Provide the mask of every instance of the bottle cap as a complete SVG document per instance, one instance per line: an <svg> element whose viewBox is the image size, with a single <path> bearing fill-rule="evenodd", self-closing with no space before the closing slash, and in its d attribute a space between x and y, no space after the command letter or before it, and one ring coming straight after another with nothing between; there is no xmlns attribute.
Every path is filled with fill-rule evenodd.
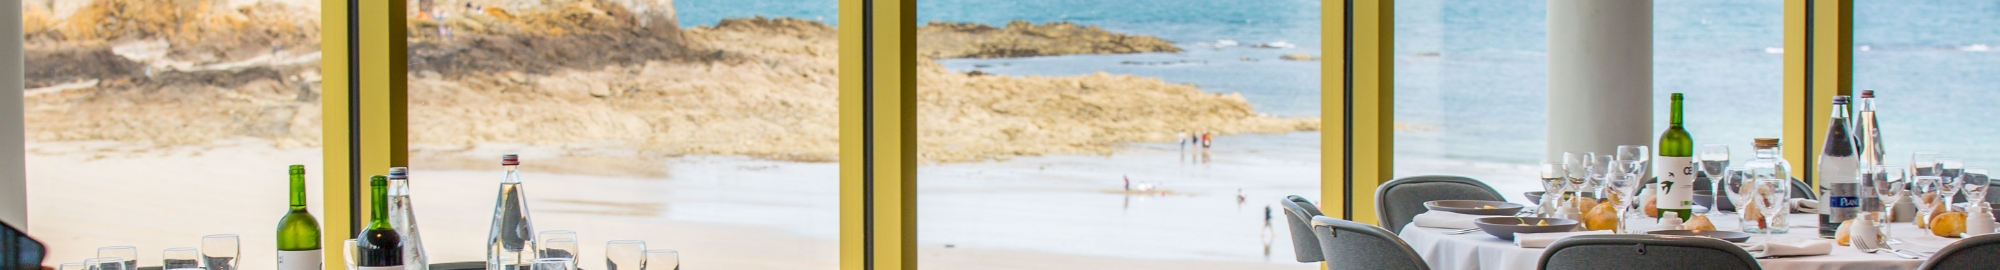
<svg viewBox="0 0 2000 270"><path fill-rule="evenodd" d="M1874 98L1874 90L1870 89L1872 90L1862 90L1861 95L1860 93L1860 98Z"/></svg>
<svg viewBox="0 0 2000 270"><path fill-rule="evenodd" d="M296 175L301 175L305 173L305 169L303 165L290 165L288 170L289 174Z"/></svg>
<svg viewBox="0 0 2000 270"><path fill-rule="evenodd" d="M1764 148L1771 147L1775 147L1779 145L1779 138L1754 138L1756 148L1757 147Z"/></svg>
<svg viewBox="0 0 2000 270"><path fill-rule="evenodd" d="M389 169L389 173L388 177L391 179L395 179L402 180L407 179L407 167L392 167Z"/></svg>
<svg viewBox="0 0 2000 270"><path fill-rule="evenodd" d="M1833 104L1838 105L1848 104L1848 102L1849 96L1846 96L1842 95L1840 96L1835 96L1833 100Z"/></svg>
<svg viewBox="0 0 2000 270"><path fill-rule="evenodd" d="M502 165L519 165L518 156L517 154L504 154L502 158Z"/></svg>

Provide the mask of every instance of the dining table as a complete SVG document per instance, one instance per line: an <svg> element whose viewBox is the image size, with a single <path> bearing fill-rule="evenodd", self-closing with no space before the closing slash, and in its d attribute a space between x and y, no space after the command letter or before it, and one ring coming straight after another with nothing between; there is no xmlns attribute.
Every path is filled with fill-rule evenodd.
<svg viewBox="0 0 2000 270"><path fill-rule="evenodd" d="M1483 232L1452 234L1456 229L1420 227L1413 221L1397 235L1410 245L1429 265L1431 269L1443 270L1464 269L1535 269L1546 248L1525 248L1517 246L1515 242L1501 239ZM1908 259L1887 253L1866 253L1854 247L1835 245L1830 254L1822 255L1756 259L1763 269L1785 270L1804 269L1915 269L1923 263L1924 259ZM1901 242L1893 247L1928 253L1933 253L1959 239L1935 236L1911 223L1892 223L1889 228L1890 237ZM1754 234L1745 243L1757 243L1761 241L1804 239L1822 239L1817 232L1818 216L1814 214L1795 214L1785 216L1791 230L1785 234ZM1710 218L1719 230L1740 231L1737 214L1724 214ZM1624 221L1635 231L1644 231L1655 226L1650 218L1629 218Z"/></svg>

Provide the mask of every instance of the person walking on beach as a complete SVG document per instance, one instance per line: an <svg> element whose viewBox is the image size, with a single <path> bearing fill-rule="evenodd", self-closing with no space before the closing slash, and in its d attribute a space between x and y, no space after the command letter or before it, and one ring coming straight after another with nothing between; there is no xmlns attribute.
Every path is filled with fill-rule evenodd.
<svg viewBox="0 0 2000 270"><path fill-rule="evenodd" d="M1204 132L1201 136L1201 145L1203 148L1207 148L1211 146L1212 142L1212 138L1210 133Z"/></svg>
<svg viewBox="0 0 2000 270"><path fill-rule="evenodd" d="M1124 183L1124 190L1129 193L1131 190L1131 182L1129 178L1129 175L1125 175L1124 177L1123 175Z"/></svg>
<svg viewBox="0 0 2000 270"><path fill-rule="evenodd" d="M1180 148L1184 151L1186 147L1189 142L1187 132L1183 131L1178 133L1177 133L1176 137L1180 144Z"/></svg>
<svg viewBox="0 0 2000 270"><path fill-rule="evenodd" d="M1247 197L1243 190L1239 188L1238 201L1240 206L1241 205L1247 203ZM1269 219L1269 210L1267 206L1267 219Z"/></svg>

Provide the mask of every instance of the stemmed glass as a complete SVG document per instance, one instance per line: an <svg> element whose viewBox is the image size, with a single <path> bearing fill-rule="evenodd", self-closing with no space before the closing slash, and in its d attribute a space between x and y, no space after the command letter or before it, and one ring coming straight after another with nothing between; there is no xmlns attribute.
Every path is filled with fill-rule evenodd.
<svg viewBox="0 0 2000 270"><path fill-rule="evenodd" d="M1588 179L1587 183L1591 183L1595 185L1588 188L1595 193L1595 199L1600 199L1617 198L1610 192L1605 192L1604 188L1608 187L1608 182L1611 177L1619 166L1615 160L1614 162L1615 157L1608 155L1596 156L1588 163L1587 174ZM1587 208L1581 211L1589 211Z"/></svg>
<svg viewBox="0 0 2000 270"><path fill-rule="evenodd" d="M645 247L644 241L636 240L618 240L607 242L606 252L607 270L637 270L642 269L645 262L643 254Z"/></svg>
<svg viewBox="0 0 2000 270"><path fill-rule="evenodd" d="M644 270L679 270L679 255L677 250L665 249L667 250L649 250L645 251L646 263Z"/></svg>
<svg viewBox="0 0 2000 270"><path fill-rule="evenodd" d="M1763 178L1754 180L1751 184L1755 186L1753 204L1757 205L1767 223L1776 223L1769 221L1781 218L1789 211L1787 203L1790 192L1790 180L1779 178ZM1780 234L1789 230L1778 226L1760 232L1772 234Z"/></svg>
<svg viewBox="0 0 2000 270"><path fill-rule="evenodd" d="M1558 208L1556 206L1564 195L1565 190L1564 187L1567 183L1567 174L1564 164L1552 162L1544 162L1540 164L1540 178L1545 191L1540 200L1536 209L1539 217L1549 218L1553 216Z"/></svg>
<svg viewBox="0 0 2000 270"><path fill-rule="evenodd" d="M1935 204L1940 203L1946 198L1939 198L1950 195L1945 195L1940 192L1944 181L1937 176L1931 175L1917 175L1911 176L1911 180L1909 187L1913 203L1917 208L1918 215L1915 222L1928 224L1927 217L1929 217Z"/></svg>
<svg viewBox="0 0 2000 270"><path fill-rule="evenodd" d="M1960 189L1963 187L1963 181L1960 177L1963 173L1965 167L1963 161L1957 158L1937 158L1937 175L1944 185L1939 189L1941 202L1947 203L1949 209L1949 204L1957 202L1956 198L1959 194Z"/></svg>
<svg viewBox="0 0 2000 270"><path fill-rule="evenodd" d="M240 254L239 245L240 241L237 235L233 234L219 234L204 236L201 241L202 245L201 251L205 262L206 269L211 270L233 270L237 269L238 261L236 260Z"/></svg>
<svg viewBox="0 0 2000 270"><path fill-rule="evenodd" d="M1648 146L1640 145L1620 145L1617 151L1617 160L1624 162L1624 165L1629 166L1627 173L1638 175L1642 178L1648 175L1647 172L1651 153Z"/></svg>
<svg viewBox="0 0 2000 270"><path fill-rule="evenodd" d="M1720 178L1715 179L1717 195L1723 197L1735 206L1738 214L1743 213L1744 209L1757 206L1749 204L1755 191L1756 185L1747 183L1750 179L1750 174L1748 169L1744 167L1728 167L1723 170ZM1755 224L1749 221L1750 217L1739 215L1739 224L1744 224L1742 231L1749 233L1755 233L1762 230L1748 225Z"/></svg>
<svg viewBox="0 0 2000 270"><path fill-rule="evenodd" d="M1639 181L1637 175L1628 171L1630 168L1623 166L1612 166L1607 174L1606 181L1607 186L1613 190L1613 194L1620 199L1620 205L1615 205L1617 214L1619 220L1616 233L1625 234L1631 233L1625 224L1624 219L1629 215L1629 210L1636 199L1636 194L1639 188Z"/></svg>
<svg viewBox="0 0 2000 270"><path fill-rule="evenodd" d="M1988 187L1990 183L1988 176L1988 169L1981 167L1967 167L1959 177L1964 180L1960 181L1963 186L1962 191L1966 195L1971 206L1981 206L1985 202Z"/></svg>
<svg viewBox="0 0 2000 270"><path fill-rule="evenodd" d="M532 261L531 270L572 270L573 259L569 258L540 258Z"/></svg>
<svg viewBox="0 0 2000 270"><path fill-rule="evenodd" d="M1907 175L1908 177L1927 176L1938 176L1936 169L1939 166L1937 160L1940 153L1935 151L1916 151L1912 153L1910 166L1911 170Z"/></svg>
<svg viewBox="0 0 2000 270"><path fill-rule="evenodd" d="M114 257L99 257L99 258L86 259L84 263L89 270L124 270L127 259Z"/></svg>
<svg viewBox="0 0 2000 270"><path fill-rule="evenodd" d="M110 246L97 249L97 257L104 258L108 257L115 258L123 258L127 261L123 262L124 270L136 270L137 266L138 253L136 247L130 246Z"/></svg>
<svg viewBox="0 0 2000 270"><path fill-rule="evenodd" d="M1872 166L1866 170L1868 176L1863 184L1878 197L1883 212L1877 215L1878 222L1881 226L1881 235L1883 239L1891 241L1889 226L1894 220L1895 207L1901 198L1903 192L1907 191L1905 179L1905 168L1900 166Z"/></svg>
<svg viewBox="0 0 2000 270"><path fill-rule="evenodd" d="M1711 192L1711 197L1719 196L1721 188L1712 188L1721 186L1721 182L1719 179L1730 162L1730 153L1727 145L1719 144L1703 145L1697 152L1696 156L1700 165L1702 175L1711 182L1712 187ZM1724 200L1711 200L1708 213L1712 217L1716 217L1721 215L1720 206L1719 202Z"/></svg>
<svg viewBox="0 0 2000 270"><path fill-rule="evenodd" d="M198 249L191 247L179 247L177 248L171 248L164 250L162 255L163 265L162 269L166 270L189 269L202 269L199 265L199 253Z"/></svg>
<svg viewBox="0 0 2000 270"><path fill-rule="evenodd" d="M1567 174L1569 183L1565 187L1564 193L1557 194L1565 198L1568 196L1582 196L1584 192L1594 190L1593 183L1598 183L1593 180L1595 172L1590 171L1595 163L1596 154L1589 152L1566 152L1563 157L1564 159L1564 169ZM1588 211L1588 209L1580 209L1583 211Z"/></svg>
<svg viewBox="0 0 2000 270"><path fill-rule="evenodd" d="M59 265L58 270L89 270L88 264L80 263L64 263Z"/></svg>

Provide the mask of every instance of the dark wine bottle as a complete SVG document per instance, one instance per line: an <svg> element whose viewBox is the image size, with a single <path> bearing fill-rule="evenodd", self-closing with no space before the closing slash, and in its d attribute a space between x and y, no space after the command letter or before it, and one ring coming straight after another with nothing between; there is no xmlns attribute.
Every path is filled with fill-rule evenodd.
<svg viewBox="0 0 2000 270"><path fill-rule="evenodd" d="M388 219L388 203L386 197L388 181L386 176L376 175L370 179L372 208L371 221L366 230L356 237L358 239L356 259L360 270L404 270L402 239L399 234L392 228Z"/></svg>

